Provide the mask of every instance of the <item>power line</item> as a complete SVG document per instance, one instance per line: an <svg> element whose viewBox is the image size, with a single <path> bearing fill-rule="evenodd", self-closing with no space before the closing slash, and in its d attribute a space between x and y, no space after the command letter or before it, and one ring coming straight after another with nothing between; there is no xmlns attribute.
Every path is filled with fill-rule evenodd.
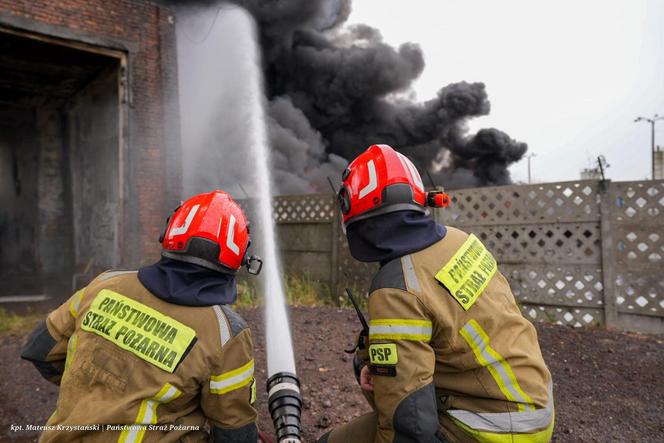
<svg viewBox="0 0 664 443"><path fill-rule="evenodd" d="M184 35L186 39L195 44L200 44L206 41L213 29L219 16L221 9L231 9L227 6L219 6L216 11L215 15L212 22L202 39L194 39L190 37L183 27L182 30L182 35Z"/></svg>

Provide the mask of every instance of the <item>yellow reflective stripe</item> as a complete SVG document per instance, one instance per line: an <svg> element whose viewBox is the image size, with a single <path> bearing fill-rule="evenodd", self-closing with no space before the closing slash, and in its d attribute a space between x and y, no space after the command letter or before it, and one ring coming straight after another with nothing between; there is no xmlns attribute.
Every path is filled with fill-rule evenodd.
<svg viewBox="0 0 664 443"><path fill-rule="evenodd" d="M510 365L506 362L502 356L491 347L489 338L487 334L475 320L471 320L459 331L473 351L478 362L489 371L499 387L501 391L509 401L516 403L519 411L530 410L534 410L533 401L520 387Z"/></svg>
<svg viewBox="0 0 664 443"><path fill-rule="evenodd" d="M70 314L71 314L73 318L76 318L78 314L79 306L80 308L80 303L82 300L85 288L83 288L76 292L74 295L69 307Z"/></svg>
<svg viewBox="0 0 664 443"><path fill-rule="evenodd" d="M224 394L250 384L253 380L254 368L254 360L252 359L246 364L236 369L220 375L212 376L210 382L210 392L216 394Z"/></svg>
<svg viewBox="0 0 664 443"><path fill-rule="evenodd" d="M77 334L73 334L68 341L66 358L64 371L66 372L70 366L75 354L77 346L78 336Z"/></svg>
<svg viewBox="0 0 664 443"><path fill-rule="evenodd" d="M167 403L179 397L183 392L168 383L166 383L155 396L142 400L134 425L122 432L118 440L119 443L138 443L142 441L145 433L145 425L158 423L157 414L157 409L160 404Z"/></svg>
<svg viewBox="0 0 664 443"><path fill-rule="evenodd" d="M369 340L375 340L379 339L396 340L429 341L432 335L432 322L429 320L390 319L389 319L378 319L370 321Z"/></svg>
<svg viewBox="0 0 664 443"><path fill-rule="evenodd" d="M141 425L131 425L129 429L123 430L118 440L118 443L140 443L144 437L145 431L145 427Z"/></svg>
<svg viewBox="0 0 664 443"><path fill-rule="evenodd" d="M477 441L481 443L549 443L552 437L555 420L552 414L550 422L546 429L538 432L530 433L495 433L475 430L466 425L462 422L453 417L450 417L452 421L464 431L471 436Z"/></svg>
<svg viewBox="0 0 664 443"><path fill-rule="evenodd" d="M527 434L541 431L549 426L554 416L554 402L551 382L548 383L547 390L547 402L544 408L521 412L480 412L457 409L447 409L446 414L476 431L488 433L507 434L513 433L520 434Z"/></svg>
<svg viewBox="0 0 664 443"><path fill-rule="evenodd" d="M250 389L250 404L254 406L257 397L256 386L256 381L254 377L252 377Z"/></svg>

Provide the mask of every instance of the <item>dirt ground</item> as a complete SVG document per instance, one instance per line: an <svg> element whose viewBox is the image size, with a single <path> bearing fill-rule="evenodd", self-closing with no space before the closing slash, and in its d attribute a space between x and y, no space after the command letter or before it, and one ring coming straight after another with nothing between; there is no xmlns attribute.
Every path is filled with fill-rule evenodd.
<svg viewBox="0 0 664 443"><path fill-rule="evenodd" d="M568 327L538 324L539 337L544 356L553 374L556 410L555 442L664 442L664 338L592 329L573 329ZM342 350L352 342L359 328L354 311L332 308L292 308L291 314L299 377L303 384L304 408L303 415L304 441L311 441L333 427L369 410L352 375L351 360ZM0 337L0 391L3 399L0 403L0 441L36 442L36 434L17 434L10 431L10 424L43 424L53 410L57 394L57 388L42 380L31 365L19 360L20 347L27 336L8 335ZM266 396L264 389L266 378L262 315L260 310L252 309L241 312L253 328L256 352L260 423L263 429L272 429L265 404Z"/></svg>

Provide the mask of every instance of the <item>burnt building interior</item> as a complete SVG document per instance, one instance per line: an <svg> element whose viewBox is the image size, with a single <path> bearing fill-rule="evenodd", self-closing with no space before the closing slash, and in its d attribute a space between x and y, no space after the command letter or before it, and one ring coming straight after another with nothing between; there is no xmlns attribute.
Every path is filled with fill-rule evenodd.
<svg viewBox="0 0 664 443"><path fill-rule="evenodd" d="M44 294L60 298L71 291L72 276L86 268L110 268L118 263L118 226L121 190L121 150L122 128L120 72L121 58L64 42L0 29L0 279L0 296Z"/></svg>

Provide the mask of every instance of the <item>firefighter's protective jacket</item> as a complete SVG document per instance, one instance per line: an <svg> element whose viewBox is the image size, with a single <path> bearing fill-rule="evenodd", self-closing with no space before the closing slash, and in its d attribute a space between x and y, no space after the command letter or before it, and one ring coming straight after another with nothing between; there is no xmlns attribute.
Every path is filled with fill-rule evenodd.
<svg viewBox="0 0 664 443"><path fill-rule="evenodd" d="M554 419L551 375L543 360L533 325L522 316L506 280L498 270L494 259L477 237L449 227L446 237L427 248L384 264L373 280L369 301L370 329L367 362L373 375L375 405L377 416L376 442L437 442L435 435L444 435L449 441L474 441L503 442L526 441L545 442L550 440Z"/></svg>
<svg viewBox="0 0 664 443"><path fill-rule="evenodd" d="M46 430L42 435L41 442L87 441L102 442L128 442L211 441L256 443L256 413L253 407L255 393L254 364L250 331L241 317L226 306L189 307L168 303L150 293L139 281L136 272L105 272L49 315L45 322L34 331L21 356L33 362L44 377L61 386L56 408L47 425L99 425L103 431Z"/></svg>

